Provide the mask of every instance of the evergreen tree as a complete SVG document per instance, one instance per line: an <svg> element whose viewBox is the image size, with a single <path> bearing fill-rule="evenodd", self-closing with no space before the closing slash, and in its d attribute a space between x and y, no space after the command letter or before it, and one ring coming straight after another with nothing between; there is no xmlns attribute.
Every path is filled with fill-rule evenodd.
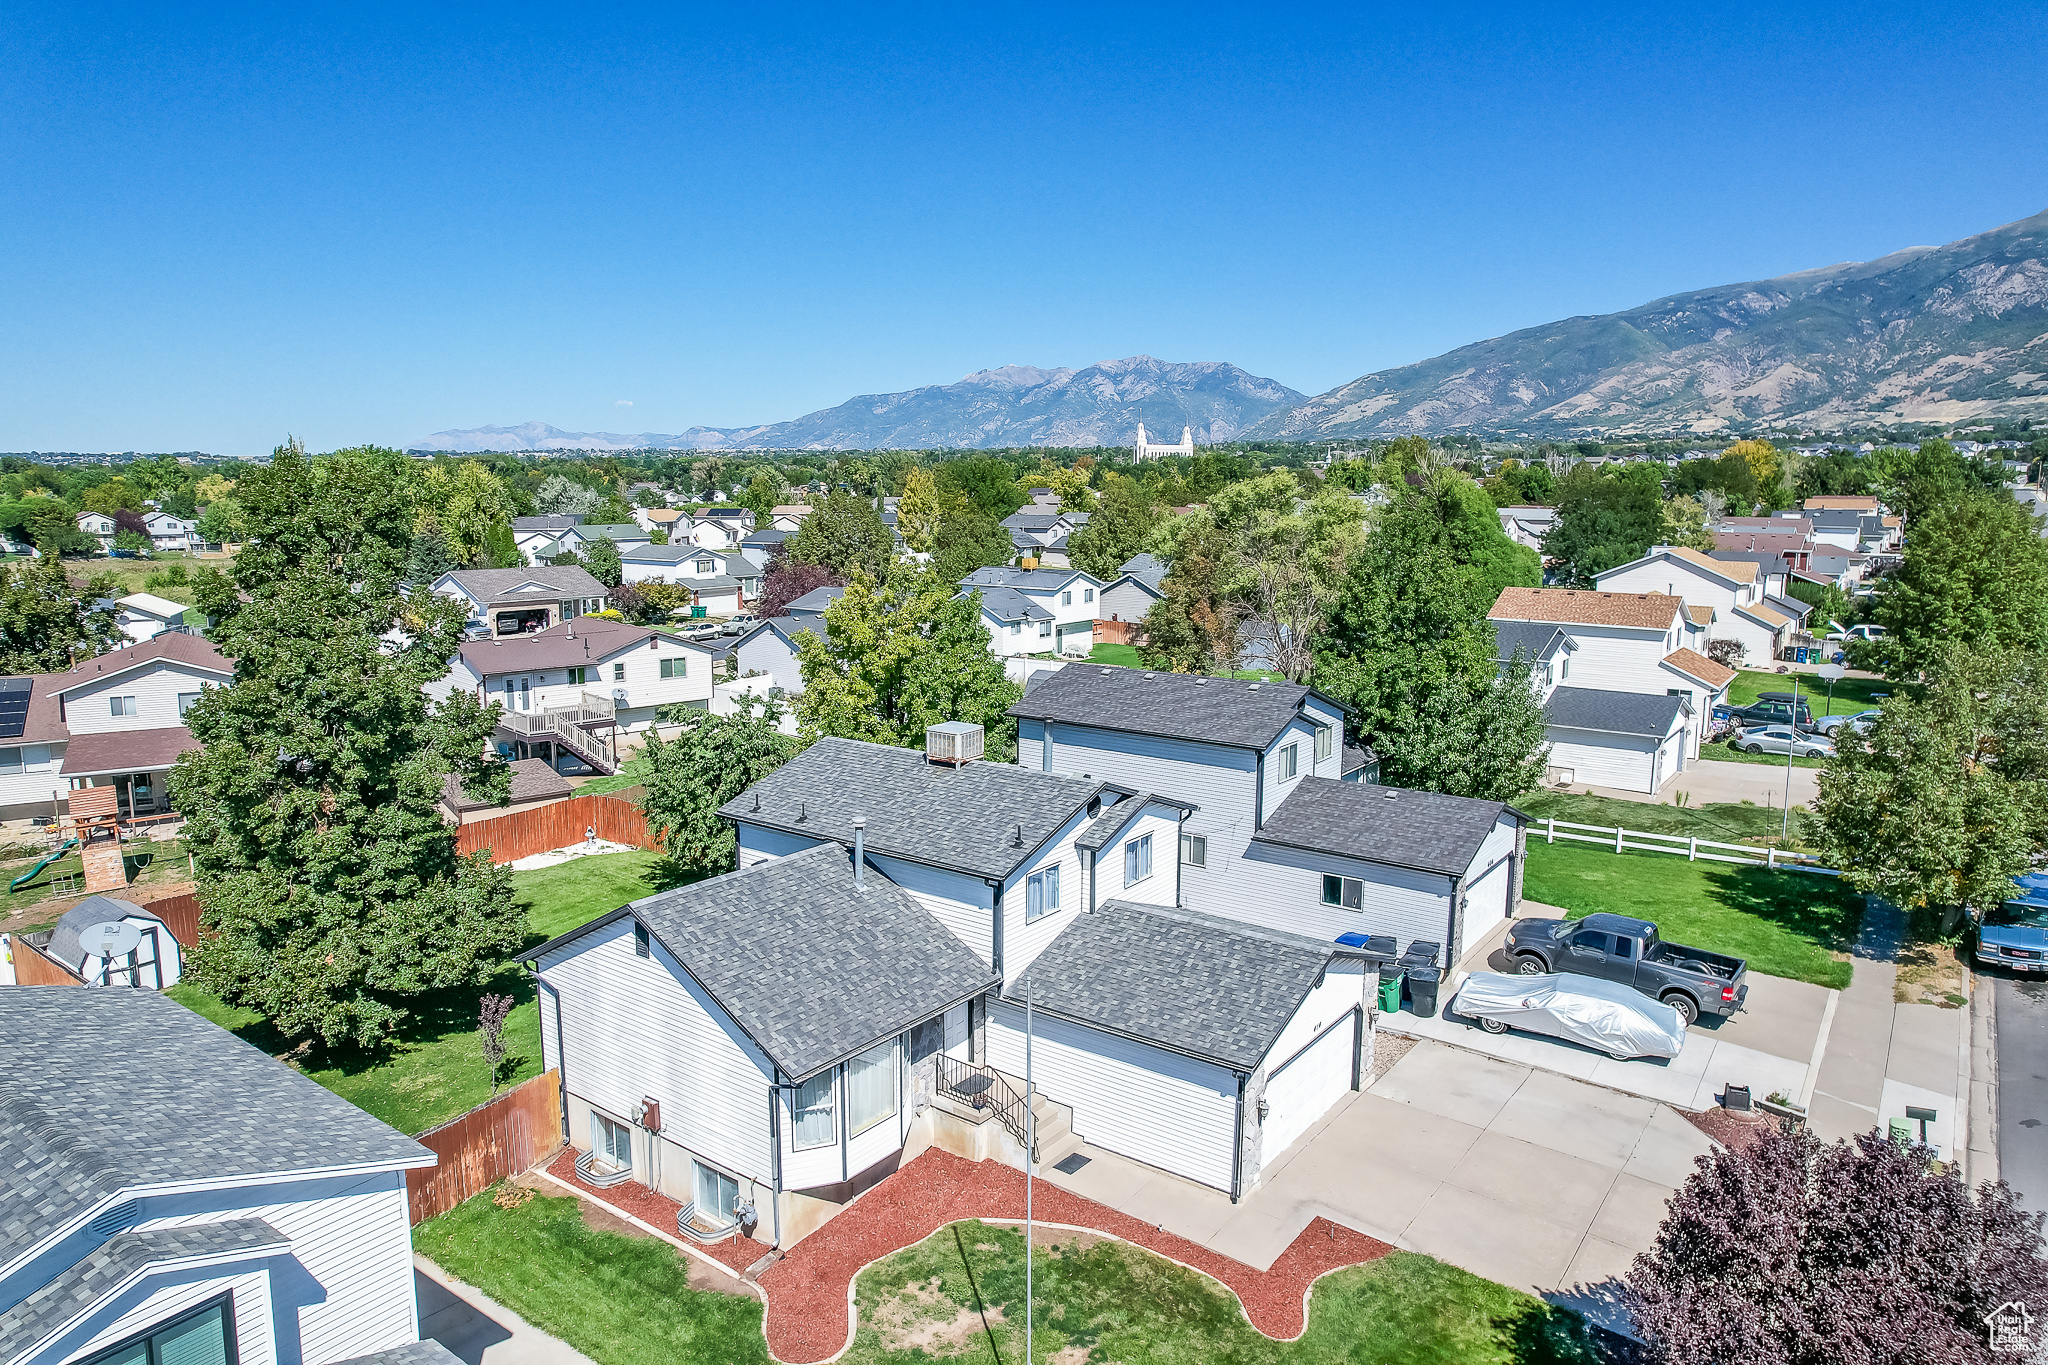
<svg viewBox="0 0 2048 1365"><path fill-rule="evenodd" d="M447 538L437 523L428 522L414 536L407 560L405 581L409 586L422 587L429 585L457 565Z"/></svg>
<svg viewBox="0 0 2048 1365"><path fill-rule="evenodd" d="M184 754L171 774L172 799L183 813L207 932L188 959L188 978L232 1003L260 1010L284 1035L368 1046L388 1037L421 992L488 980L523 941L524 920L506 869L493 867L485 854L460 859L437 804L444 778L453 774L471 794L503 801L508 790L507 766L485 756L497 713L463 688L432 704L422 688L445 675L461 639L463 607L422 591L405 598L399 589L414 540L411 462L399 452L363 448L309 461L295 441L240 481L253 539L236 563L213 638L236 665L233 685L206 690L184 719L204 747Z"/></svg>

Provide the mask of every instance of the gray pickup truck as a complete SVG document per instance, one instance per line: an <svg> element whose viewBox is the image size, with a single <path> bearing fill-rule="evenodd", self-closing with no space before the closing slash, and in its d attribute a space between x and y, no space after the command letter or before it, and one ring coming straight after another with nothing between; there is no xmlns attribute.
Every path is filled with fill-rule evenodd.
<svg viewBox="0 0 2048 1365"><path fill-rule="evenodd" d="M1521 974L1572 973L1616 981L1677 1009L1689 1027L1702 1013L1728 1016L1743 1008L1747 992L1745 960L1661 940L1655 923L1602 912L1576 920L1519 919L1510 930L1504 951Z"/></svg>

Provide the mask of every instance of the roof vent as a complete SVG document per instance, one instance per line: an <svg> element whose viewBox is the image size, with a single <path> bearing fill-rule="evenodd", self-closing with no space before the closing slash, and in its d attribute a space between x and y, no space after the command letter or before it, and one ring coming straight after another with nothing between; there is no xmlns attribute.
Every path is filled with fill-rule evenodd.
<svg viewBox="0 0 2048 1365"><path fill-rule="evenodd" d="M1155 673L1147 672L1142 675L1143 680L1151 680L1155 678Z"/></svg>
<svg viewBox="0 0 2048 1365"><path fill-rule="evenodd" d="M981 725L958 720L929 726L926 733L928 762L959 768L984 757L985 733Z"/></svg>
<svg viewBox="0 0 2048 1365"><path fill-rule="evenodd" d="M1207 680L1206 677L1200 676L1196 676L1192 681L1197 685L1201 685L1205 684Z"/></svg>
<svg viewBox="0 0 2048 1365"><path fill-rule="evenodd" d="M1383 792L1383 799L1392 801L1397 799L1397 793L1391 789Z"/></svg>
<svg viewBox="0 0 2048 1365"><path fill-rule="evenodd" d="M1260 690L1261 684L1257 682L1253 682L1249 686L1248 690Z"/></svg>
<svg viewBox="0 0 2048 1365"><path fill-rule="evenodd" d="M89 1226L94 1233L103 1236L110 1236L133 1227L140 1219L141 1207L139 1202L130 1200L109 1209L92 1219Z"/></svg>

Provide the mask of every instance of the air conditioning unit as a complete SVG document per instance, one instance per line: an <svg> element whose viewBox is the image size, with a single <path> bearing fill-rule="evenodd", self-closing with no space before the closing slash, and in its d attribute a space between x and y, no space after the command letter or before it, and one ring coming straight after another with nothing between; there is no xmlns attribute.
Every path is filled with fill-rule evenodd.
<svg viewBox="0 0 2048 1365"><path fill-rule="evenodd" d="M944 722L927 727L927 758L932 763L958 767L980 759L984 756L985 732L981 725L964 722Z"/></svg>

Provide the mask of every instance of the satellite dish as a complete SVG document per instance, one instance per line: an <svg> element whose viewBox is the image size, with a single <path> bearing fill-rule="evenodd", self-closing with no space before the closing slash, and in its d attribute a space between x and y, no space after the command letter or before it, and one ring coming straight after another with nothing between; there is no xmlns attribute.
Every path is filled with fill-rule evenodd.
<svg viewBox="0 0 2048 1365"><path fill-rule="evenodd" d="M1838 681L1845 676L1847 670L1843 665L1830 663L1822 665L1817 671L1817 675L1823 680L1832 683Z"/></svg>
<svg viewBox="0 0 2048 1365"><path fill-rule="evenodd" d="M124 921L109 921L90 926L80 934L81 947L87 955L108 958L123 956L132 951L140 944L141 932L137 926Z"/></svg>

